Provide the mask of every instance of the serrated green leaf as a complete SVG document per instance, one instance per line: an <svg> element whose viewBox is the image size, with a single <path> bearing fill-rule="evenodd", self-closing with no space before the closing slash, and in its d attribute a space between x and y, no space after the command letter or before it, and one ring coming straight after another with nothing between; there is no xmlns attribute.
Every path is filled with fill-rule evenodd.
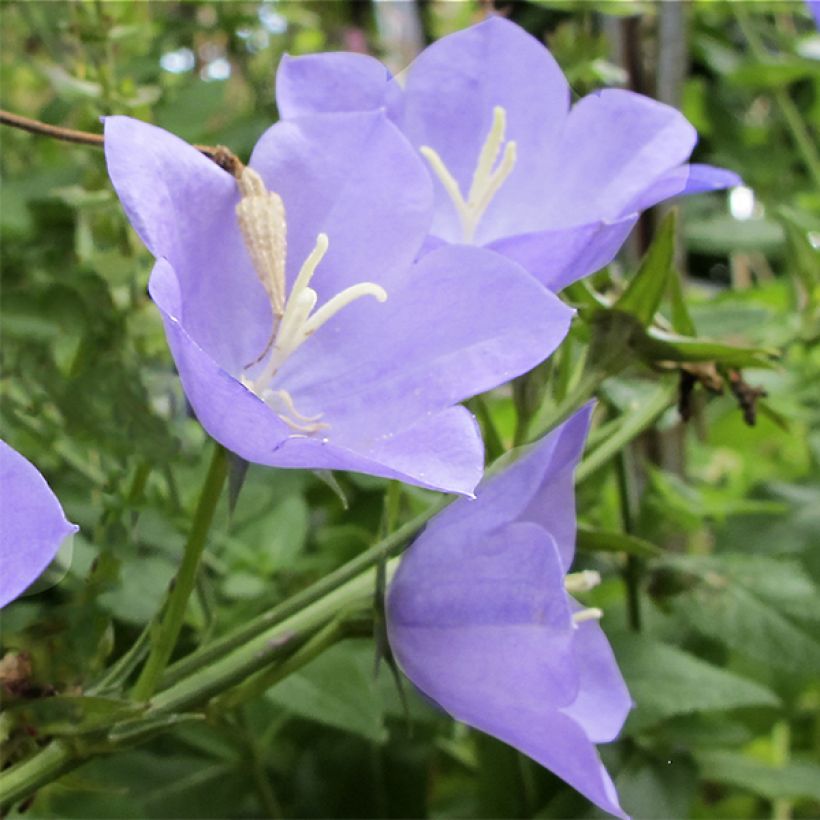
<svg viewBox="0 0 820 820"><path fill-rule="evenodd" d="M682 650L639 635L622 634L611 637L615 653L636 707L628 723L632 730L657 723L668 717L706 711L721 711L753 706L778 707L780 700L776 694L760 684L712 665Z"/></svg>
<svg viewBox="0 0 820 820"><path fill-rule="evenodd" d="M673 272L676 228L676 211L670 211L662 223L637 272L630 282L627 288L614 305L614 309L630 313L636 317L644 326L648 326L657 311L667 287L670 277Z"/></svg>

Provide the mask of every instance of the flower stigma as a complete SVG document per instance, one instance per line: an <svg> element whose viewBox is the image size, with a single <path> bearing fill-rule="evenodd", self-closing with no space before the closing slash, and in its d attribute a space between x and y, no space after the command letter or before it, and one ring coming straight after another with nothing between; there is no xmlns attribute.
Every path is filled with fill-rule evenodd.
<svg viewBox="0 0 820 820"><path fill-rule="evenodd" d="M319 233L314 248L303 263L288 294L286 287L287 228L284 204L280 196L267 190L260 175L247 166L237 181L241 197L236 209L240 230L255 271L268 297L273 317L272 334L262 353L245 367L240 382L271 407L288 426L299 433L310 434L330 427L321 420L323 414L305 415L297 409L288 390L271 388L274 378L285 362L307 339L341 310L359 298L371 296L383 303L387 298L386 290L374 283L362 282L344 289L316 309L317 293L309 285L316 270L328 250L329 242L327 234ZM261 362L265 362L254 377L246 373Z"/></svg>
<svg viewBox="0 0 820 820"><path fill-rule="evenodd" d="M461 222L464 241L469 243L473 241L478 224L493 198L514 168L516 161L517 143L513 140L504 142L506 127L506 110L500 106L495 106L493 110L493 121L491 129L481 149L473 176L469 192L465 199L458 183L446 166L439 154L430 146L421 146L419 150L428 162L453 202ZM503 144L504 148L499 162L498 158Z"/></svg>

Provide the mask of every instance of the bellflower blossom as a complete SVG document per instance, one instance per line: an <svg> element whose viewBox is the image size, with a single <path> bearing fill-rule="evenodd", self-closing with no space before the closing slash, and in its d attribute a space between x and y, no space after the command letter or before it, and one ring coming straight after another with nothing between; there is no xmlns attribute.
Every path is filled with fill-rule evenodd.
<svg viewBox="0 0 820 820"><path fill-rule="evenodd" d="M432 217L432 185L422 160L382 111L308 116L272 126L260 139L246 168L237 180L188 144L159 128L122 116L105 118L105 147L109 173L131 223L157 260L148 288L162 314L169 343L185 392L200 422L212 437L246 460L270 466L354 470L452 492L471 493L483 472L482 444L474 418L457 402L501 384L536 365L557 346L567 332L572 312L517 265L495 253L475 248L444 247L416 261Z"/></svg>
<svg viewBox="0 0 820 820"><path fill-rule="evenodd" d="M0 608L19 596L37 579L53 560L65 539L77 531L78 527L67 520L58 500L36 467L5 442L0 441Z"/></svg>
<svg viewBox="0 0 820 820"><path fill-rule="evenodd" d="M590 588L600 579L591 571L566 575L573 559L576 526L572 475L583 448L590 415L589 406L559 427L506 470L479 485L476 500L460 499L437 516L404 555L387 595L388 638L396 658L411 681L452 716L515 747L555 773L605 811L623 817L615 788L593 745L615 739L631 707L631 700L605 635L597 622L601 610L583 608L569 593Z"/></svg>
<svg viewBox="0 0 820 820"><path fill-rule="evenodd" d="M277 75L277 103L283 119L318 111L385 109L427 161L436 182L436 206L429 248L443 242L476 244L493 248L520 263L555 291L611 262L643 209L670 197L729 187L741 182L735 173L705 165L685 164L697 140L696 131L676 109L626 90L608 89L593 93L570 106L570 88L556 61L541 43L513 23L497 16L490 19L437 41L422 52L402 76L393 80L384 66L372 57L347 52L284 58Z"/></svg>

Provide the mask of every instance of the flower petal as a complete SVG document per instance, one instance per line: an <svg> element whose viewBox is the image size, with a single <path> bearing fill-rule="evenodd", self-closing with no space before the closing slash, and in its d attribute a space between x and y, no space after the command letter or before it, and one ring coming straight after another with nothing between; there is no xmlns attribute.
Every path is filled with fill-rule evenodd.
<svg viewBox="0 0 820 820"><path fill-rule="evenodd" d="M78 527L67 521L58 500L38 470L24 457L4 442L0 441L0 547L0 607L4 606L24 592L43 572L56 555L64 539L78 531Z"/></svg>
<svg viewBox="0 0 820 820"><path fill-rule="evenodd" d="M308 114L353 111L370 111L384 106L388 83L391 78L389 70L379 61L369 55L347 52L334 52L293 57L285 54L280 62L276 77L276 101L281 119L290 119Z"/></svg>
<svg viewBox="0 0 820 820"><path fill-rule="evenodd" d="M540 525L554 538L564 571L570 568L574 554L576 523L573 475L583 450L590 421L593 405L589 404L545 437L524 451L517 460L496 475L486 479L479 485L476 502L460 501L443 510L428 526L428 531L450 531L464 533L481 533L513 521L527 521Z"/></svg>
<svg viewBox="0 0 820 820"><path fill-rule="evenodd" d="M284 201L288 230L287 278L292 281L315 244L319 232L328 234L329 248L310 285L319 293L320 304L345 288L366 280L388 287L393 278L404 273L417 254L428 231L431 216L432 184L419 156L382 111L358 113L320 114L275 124L259 139L250 163L262 175L269 189L278 193Z"/></svg>
<svg viewBox="0 0 820 820"><path fill-rule="evenodd" d="M331 428L331 437L356 449L415 424L417 420L505 382L535 366L555 349L567 332L573 312L522 269L498 254L472 247L448 246L425 255L389 292L384 305L367 298L347 307L304 344L284 366L275 384L288 390L304 413L323 412Z"/></svg>
<svg viewBox="0 0 820 820"><path fill-rule="evenodd" d="M735 173L726 169L703 164L687 164L675 168L656 179L649 187L644 190L627 206L627 210L637 212L675 196L689 195L742 185L742 179Z"/></svg>
<svg viewBox="0 0 820 820"><path fill-rule="evenodd" d="M437 151L465 194L469 189L480 151L491 128L494 106L502 106L507 114L506 138L516 140L518 158L515 168L493 200L476 237L480 244L510 233L500 228L500 221L513 219L516 234L545 227L539 222L533 224L532 207L543 201L547 167L569 107L569 88L561 70L545 47L520 27L500 17L492 17L482 23L445 37L425 49L407 71L403 114L396 119L415 146L428 145ZM433 233L453 243L462 241L461 228L449 196L437 182ZM513 208L515 217L504 217Z"/></svg>
<svg viewBox="0 0 820 820"><path fill-rule="evenodd" d="M221 367L190 335L179 320L183 306L178 277L168 261L160 259L153 269L149 283L149 293L162 314L167 338L185 393L200 423L211 436L228 449L251 462L276 465L276 453L291 432L289 427L261 400Z"/></svg>
<svg viewBox="0 0 820 820"><path fill-rule="evenodd" d="M574 701L580 680L570 653L574 629L563 583L564 573L552 538L538 525L514 523L471 537L464 533L425 532L406 553L389 589L387 605L389 642L404 671L418 688L458 719L475 724L476 716L493 714L501 723L506 712L522 707L554 709Z"/></svg>
<svg viewBox="0 0 820 820"><path fill-rule="evenodd" d="M131 223L155 258L166 258L175 271L183 308L177 317L193 340L227 371L236 372L264 346L270 334L271 314L267 297L254 272L239 232L235 211L239 195L233 178L187 143L160 128L126 117L116 116L105 118L105 149L109 175Z"/></svg>
<svg viewBox="0 0 820 820"><path fill-rule="evenodd" d="M602 268L611 262L628 236L637 220L637 216L629 215L613 222L599 221L566 228L509 236L490 243L487 247L515 260L554 292L558 292L569 284Z"/></svg>
<svg viewBox="0 0 820 820"><path fill-rule="evenodd" d="M556 173L546 194L542 216L545 225L558 227L590 222L599 219L613 220L627 214L630 204L659 177L686 160L696 142L696 131L678 111L651 99L625 90L607 89L587 96L577 103L570 112L555 158Z"/></svg>
<svg viewBox="0 0 820 820"><path fill-rule="evenodd" d="M407 676L423 692L455 718L512 745L551 770L606 811L623 817L615 789L591 742L579 724L564 714L567 696L575 700L581 680L574 655L576 631L569 616L569 600L563 588L564 571L553 538L536 524L515 522L479 536L460 530L428 529L407 551L389 589L387 603L388 631L391 647ZM480 503L463 500L454 504L463 507Z"/></svg>
<svg viewBox="0 0 820 820"><path fill-rule="evenodd" d="M594 743L602 743L612 741L620 731L633 704L624 680L620 672L608 639L597 621L589 620L577 625L573 647L574 655L579 668L581 679L577 699L568 706L562 707L561 711L580 725L587 737ZM584 607L572 600L572 608L575 613Z"/></svg>
<svg viewBox="0 0 820 820"><path fill-rule="evenodd" d="M355 449L334 440L331 429L327 438L291 436L276 454L276 467L306 467L358 471L440 491L471 496L483 472L483 443L475 419L464 407L456 406L425 417L415 425L398 433L388 435Z"/></svg>

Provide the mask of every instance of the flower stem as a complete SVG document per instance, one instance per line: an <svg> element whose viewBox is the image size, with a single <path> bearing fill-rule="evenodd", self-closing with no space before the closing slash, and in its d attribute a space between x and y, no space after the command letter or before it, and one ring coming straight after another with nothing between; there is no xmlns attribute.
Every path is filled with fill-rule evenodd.
<svg viewBox="0 0 820 820"><path fill-rule="evenodd" d="M139 701L147 700L152 696L172 654L182 627L189 598L194 588L200 561L221 492L227 476L227 452L222 446L217 444L213 454L207 476L203 485L180 567L170 594L165 612L160 623L147 660L132 692L132 697Z"/></svg>

